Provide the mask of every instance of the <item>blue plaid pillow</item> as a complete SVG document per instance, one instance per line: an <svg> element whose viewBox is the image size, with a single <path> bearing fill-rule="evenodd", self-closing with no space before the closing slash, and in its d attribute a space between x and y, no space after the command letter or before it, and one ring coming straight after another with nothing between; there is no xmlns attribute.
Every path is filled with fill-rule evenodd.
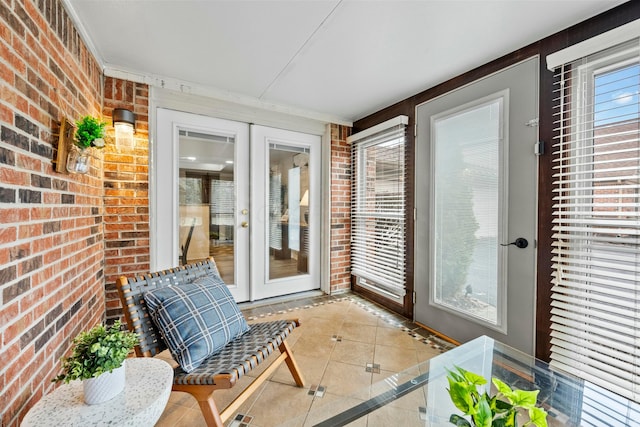
<svg viewBox="0 0 640 427"><path fill-rule="evenodd" d="M249 326L224 282L217 276L206 276L187 284L156 289L145 293L144 298L151 316L162 335L173 357L187 373L197 368L204 360L219 351L229 342L249 330Z"/></svg>

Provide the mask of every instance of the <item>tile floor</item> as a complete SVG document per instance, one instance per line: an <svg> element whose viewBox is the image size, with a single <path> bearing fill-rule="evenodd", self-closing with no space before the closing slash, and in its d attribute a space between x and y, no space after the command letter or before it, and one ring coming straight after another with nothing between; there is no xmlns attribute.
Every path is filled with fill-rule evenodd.
<svg viewBox="0 0 640 427"><path fill-rule="evenodd" d="M411 367L449 349L452 345L436 338L419 326L357 295L349 293L336 296L321 296L285 301L259 306L240 305L249 323L280 318L300 318L301 327L295 329L288 339L305 380L305 388L297 388L284 363L243 405L235 418L225 424L230 427L258 427L311 425L304 415L310 410L327 405L348 405L352 399L367 399L370 386L394 373ZM421 425L419 409L425 402L402 398L402 403L384 408L351 424L355 426ZM178 426L198 427L206 425L197 403L189 394L172 392L167 406L157 425L161 427ZM221 390L214 393L217 406L223 409L252 379L251 374L240 379L240 384L230 390ZM261 367L269 366L267 361Z"/></svg>

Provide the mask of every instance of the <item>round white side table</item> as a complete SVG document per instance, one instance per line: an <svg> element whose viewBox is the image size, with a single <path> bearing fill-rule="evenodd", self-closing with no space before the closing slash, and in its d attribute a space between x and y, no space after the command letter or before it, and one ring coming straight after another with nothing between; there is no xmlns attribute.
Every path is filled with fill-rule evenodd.
<svg viewBox="0 0 640 427"><path fill-rule="evenodd" d="M126 379L125 389L114 398L101 404L91 405L84 404L82 382L78 380L62 385L44 397L30 409L22 422L21 427L102 426L153 426L160 417L167 403L173 383L173 370L169 364L163 360L150 358L130 358L125 361Z"/></svg>

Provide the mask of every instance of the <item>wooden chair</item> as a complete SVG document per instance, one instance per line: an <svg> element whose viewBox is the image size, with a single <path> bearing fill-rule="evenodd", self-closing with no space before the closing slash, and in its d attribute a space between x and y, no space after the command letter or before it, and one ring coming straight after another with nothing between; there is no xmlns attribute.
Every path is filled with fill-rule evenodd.
<svg viewBox="0 0 640 427"><path fill-rule="evenodd" d="M225 423L250 395L277 369L282 362L286 362L296 384L300 387L304 387L304 381L286 340L289 334L299 323L297 319L256 323L251 325L250 331L230 343L220 352L206 360L202 365L190 373L186 373L179 365L174 371L174 381L173 390L190 393L198 402L208 426L223 427ZM174 286L190 282L204 275L220 275L212 258L207 260L164 271L131 278L121 277L117 280L116 286L124 309L124 314L130 330L138 334L139 344L135 350L138 357L153 357L167 348L148 312L143 296L145 292L161 287ZM264 361L277 347L281 354L233 401L222 411L218 410L213 399L213 391L220 389L228 389L234 386L241 377Z"/></svg>

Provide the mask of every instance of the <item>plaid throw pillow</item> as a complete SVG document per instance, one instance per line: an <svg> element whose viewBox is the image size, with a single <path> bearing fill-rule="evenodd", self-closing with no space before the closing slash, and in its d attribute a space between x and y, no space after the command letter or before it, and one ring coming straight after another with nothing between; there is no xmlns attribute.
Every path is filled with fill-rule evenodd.
<svg viewBox="0 0 640 427"><path fill-rule="evenodd" d="M162 335L173 357L187 373L197 368L204 360L219 351L230 341L248 331L249 327L227 287L218 276L206 276L184 285L166 287L153 290L144 294L144 298L151 316Z"/></svg>

